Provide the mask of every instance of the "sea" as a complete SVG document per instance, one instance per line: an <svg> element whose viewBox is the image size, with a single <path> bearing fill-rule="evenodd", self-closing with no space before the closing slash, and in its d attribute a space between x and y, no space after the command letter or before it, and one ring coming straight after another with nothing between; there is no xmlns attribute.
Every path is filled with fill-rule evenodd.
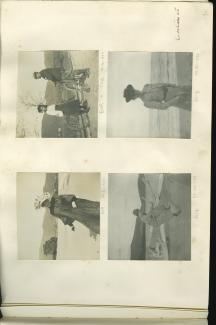
<svg viewBox="0 0 216 325"><path fill-rule="evenodd" d="M171 52L164 52L160 53L151 53L151 83L173 83L179 85L192 85L192 67L193 57L192 53L183 52L179 53ZM185 109L176 107L171 107L166 110L161 110L153 109L149 110L149 127L150 137L175 138L191 138L191 112L189 109Z"/></svg>

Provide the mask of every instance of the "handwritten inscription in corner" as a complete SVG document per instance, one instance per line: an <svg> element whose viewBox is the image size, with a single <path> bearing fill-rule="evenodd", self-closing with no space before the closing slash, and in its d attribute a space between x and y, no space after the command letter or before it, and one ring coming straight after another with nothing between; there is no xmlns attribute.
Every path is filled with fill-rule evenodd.
<svg viewBox="0 0 216 325"><path fill-rule="evenodd" d="M175 13L175 24L176 34L175 39L179 41L181 39L180 34L180 9L176 7L174 7Z"/></svg>

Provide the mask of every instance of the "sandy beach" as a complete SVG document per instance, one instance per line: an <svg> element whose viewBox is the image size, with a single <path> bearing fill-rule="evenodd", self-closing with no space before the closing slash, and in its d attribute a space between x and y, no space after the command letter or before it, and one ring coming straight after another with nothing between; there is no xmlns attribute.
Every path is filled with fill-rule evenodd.
<svg viewBox="0 0 216 325"><path fill-rule="evenodd" d="M191 242L190 244L191 236L191 194L190 196L191 185L190 174L144 174L148 182L148 186L145 186L145 197L147 202L154 201L155 194L159 194L160 198L160 202L171 202L181 209L180 215L172 218L167 222L165 224L164 231L164 235L166 238L166 243L163 248L162 255L158 257L153 256L149 250L148 243L161 241L160 232L153 233L154 238L151 239L150 226L146 224L145 238L146 248L145 259L158 260L168 259L171 260L190 260L191 256ZM148 212L150 208L150 204L146 203L146 211Z"/></svg>
<svg viewBox="0 0 216 325"><path fill-rule="evenodd" d="M192 59L193 61L192 53L151 53L151 83L173 83L179 85L192 85ZM149 112L149 133L150 137L179 138L191 138L191 110L175 107L170 107L166 110L161 110L151 109Z"/></svg>

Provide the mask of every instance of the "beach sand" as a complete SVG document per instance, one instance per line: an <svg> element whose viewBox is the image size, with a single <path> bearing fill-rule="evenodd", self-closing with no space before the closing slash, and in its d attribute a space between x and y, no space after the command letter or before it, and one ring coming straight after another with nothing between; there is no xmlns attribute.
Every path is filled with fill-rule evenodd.
<svg viewBox="0 0 216 325"><path fill-rule="evenodd" d="M173 83L179 85L192 85L192 62L193 60L192 53L151 53L151 83ZM150 137L179 138L191 138L191 110L175 107L171 107L166 110L157 110L151 109L149 113L149 123Z"/></svg>
<svg viewBox="0 0 216 325"><path fill-rule="evenodd" d="M164 251L161 257L155 258L150 252L146 244L146 259L161 259L167 259L166 254L168 249L168 260L190 260L191 256L191 183L190 174L163 174L163 181L161 190L160 195L160 201L169 201L171 202L181 209L181 214L177 216L172 218L167 222L165 224L165 233L167 240L167 246L164 247ZM159 180L159 174L145 174L151 186L146 186L146 196L147 200L154 200L153 193L157 193ZM146 243L149 242L150 240L150 229L148 225L146 227ZM160 241L159 233L155 233L158 238L153 238L153 241ZM147 206L145 211L149 211L149 206Z"/></svg>

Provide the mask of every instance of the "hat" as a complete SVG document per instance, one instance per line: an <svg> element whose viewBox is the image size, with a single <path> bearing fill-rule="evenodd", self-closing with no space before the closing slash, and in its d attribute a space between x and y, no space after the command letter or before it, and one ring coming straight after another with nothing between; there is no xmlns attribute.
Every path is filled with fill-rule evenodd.
<svg viewBox="0 0 216 325"><path fill-rule="evenodd" d="M43 109L44 108L48 109L47 108L47 105L43 104L39 104L37 107L37 109L39 113L44 112Z"/></svg>
<svg viewBox="0 0 216 325"><path fill-rule="evenodd" d="M35 209L39 209L43 206L42 205L45 201L50 199L51 197L50 193L48 192L43 193L42 195L38 195L35 199L34 204Z"/></svg>
<svg viewBox="0 0 216 325"><path fill-rule="evenodd" d="M38 79L38 72L34 72L33 75L34 79Z"/></svg>
<svg viewBox="0 0 216 325"><path fill-rule="evenodd" d="M135 90L133 86L132 85L128 85L124 90L123 97L125 98L126 102L128 102L133 99L134 99L135 95Z"/></svg>

